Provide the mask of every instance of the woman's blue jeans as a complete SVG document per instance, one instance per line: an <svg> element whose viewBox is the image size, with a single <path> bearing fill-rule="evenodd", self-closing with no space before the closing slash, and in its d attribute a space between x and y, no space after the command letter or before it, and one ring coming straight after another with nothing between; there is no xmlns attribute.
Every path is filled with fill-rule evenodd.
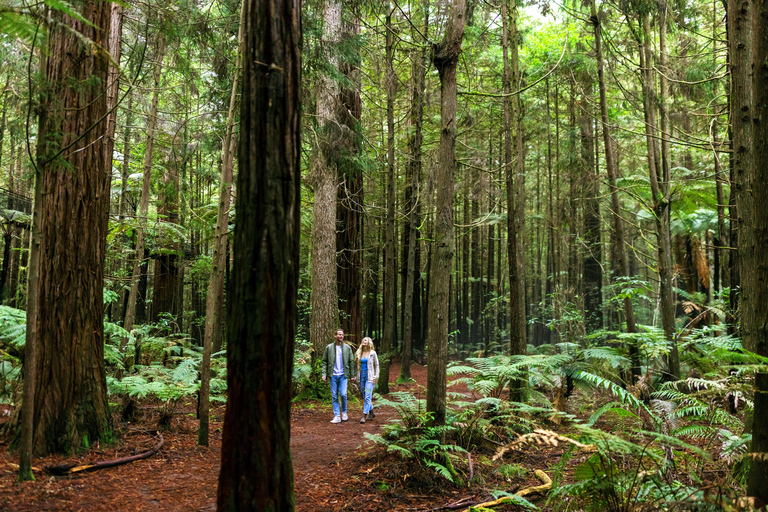
<svg viewBox="0 0 768 512"><path fill-rule="evenodd" d="M367 380L367 371L363 371L365 372L361 372L360 383L361 389L364 399L364 403L363 414L367 414L373 409L372 402L373 382Z"/></svg>

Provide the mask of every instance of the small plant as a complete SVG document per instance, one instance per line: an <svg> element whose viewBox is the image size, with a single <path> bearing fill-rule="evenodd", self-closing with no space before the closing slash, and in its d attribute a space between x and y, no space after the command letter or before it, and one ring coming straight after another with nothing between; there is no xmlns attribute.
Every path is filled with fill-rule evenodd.
<svg viewBox="0 0 768 512"><path fill-rule="evenodd" d="M416 460L420 466L430 469L455 484L458 474L454 466L453 457L460 453L467 453L458 445L442 442L456 428L451 426L429 426L431 415L425 411L425 401L415 398L412 394L405 392L390 393L391 399L377 398L377 405L382 406L392 406L398 413L401 418L384 426L384 435L373 434L366 432L365 437L387 447L387 452L396 453L404 458Z"/></svg>

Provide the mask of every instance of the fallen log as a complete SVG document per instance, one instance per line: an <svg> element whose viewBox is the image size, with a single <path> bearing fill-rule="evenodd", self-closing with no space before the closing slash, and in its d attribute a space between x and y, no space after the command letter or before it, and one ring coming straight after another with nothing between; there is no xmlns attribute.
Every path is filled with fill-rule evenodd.
<svg viewBox="0 0 768 512"><path fill-rule="evenodd" d="M77 465L79 464L64 464L52 466L47 466L43 469L45 473L56 476L62 476L82 472L92 472L133 462L135 461L149 458L160 451L164 443L163 435L158 433L159 439L157 443L149 450L134 455L106 461L102 461L91 464Z"/></svg>

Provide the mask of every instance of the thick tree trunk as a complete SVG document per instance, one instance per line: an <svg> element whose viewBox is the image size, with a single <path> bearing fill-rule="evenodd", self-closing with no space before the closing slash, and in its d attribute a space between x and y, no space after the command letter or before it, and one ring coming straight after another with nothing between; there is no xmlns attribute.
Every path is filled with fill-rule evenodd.
<svg viewBox="0 0 768 512"><path fill-rule="evenodd" d="M228 309L228 399L224 424L217 504L219 511L246 512L281 512L294 510L293 472L290 451L290 412L292 392L291 380L296 326L299 265L300 217L300 96L301 90L300 3L281 0L244 0L245 38L239 156L237 222L235 230L231 302Z"/></svg>
<svg viewBox="0 0 768 512"><path fill-rule="evenodd" d="M359 344L362 338L362 291L361 284L362 262L361 258L362 250L363 180L362 168L357 159L361 152L361 141L359 125L362 113L362 105L360 93L360 69L348 60L340 64L340 70L352 85L341 88L340 99L342 106L340 114L344 127L344 134L342 154L343 160L340 170L337 204L337 259L338 307L341 314L341 326L345 332L347 340L355 345ZM356 14L350 12L350 19L344 21L342 39L349 48L356 48L358 38L360 34L360 20Z"/></svg>
<svg viewBox="0 0 768 512"><path fill-rule="evenodd" d="M217 219L214 236L214 248L212 258L212 268L207 294L203 354L200 369L200 382L198 414L199 423L198 438L198 445L208 446L210 403L210 368L214 334L220 327L218 311L223 310L223 299L224 275L229 219L230 200L232 191L233 165L233 138L235 110L237 99L241 66L245 9L241 6L238 40L237 58L236 60L222 150Z"/></svg>
<svg viewBox="0 0 768 512"><path fill-rule="evenodd" d="M433 249L429 303L429 334L427 411L433 414L432 425L444 425L446 414L446 382L450 280L450 273L454 252L454 230L452 217L454 177L455 173L456 113L457 94L456 71L464 31L465 17L465 0L453 0L450 6L450 13L442 41L434 46L432 61L438 71L441 85L441 125L437 182L437 195Z"/></svg>
<svg viewBox="0 0 768 512"><path fill-rule="evenodd" d="M37 166L42 174L42 199L39 205L41 233L38 287L39 297L35 338L37 356L34 360L34 451L39 454L70 452L111 438L104 360L103 317L103 274L109 206L109 171L100 141L106 131L108 61L90 51L74 33L79 32L99 45L108 47L110 3L85 1L78 5L85 21L76 20L55 11L50 14L62 24L51 24L44 68L43 98L45 102L40 114Z"/></svg>
<svg viewBox="0 0 768 512"><path fill-rule="evenodd" d="M316 96L318 127L317 136L318 146L315 151L308 180L314 191L311 255L311 301L310 342L313 349L313 361L320 357L325 346L332 341L333 332L339 327L337 282L336 229L337 172L338 142L342 137L341 129L342 123L337 118L339 87L333 77L324 75L319 78ZM342 3L338 0L327 0L323 7L323 32L321 38L321 47L328 65L338 69L339 65L338 53L342 27Z"/></svg>

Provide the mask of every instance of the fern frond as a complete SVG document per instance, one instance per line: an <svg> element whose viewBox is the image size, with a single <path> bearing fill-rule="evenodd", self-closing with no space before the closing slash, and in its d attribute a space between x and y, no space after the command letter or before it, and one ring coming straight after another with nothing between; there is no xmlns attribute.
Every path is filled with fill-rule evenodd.
<svg viewBox="0 0 768 512"><path fill-rule="evenodd" d="M453 483L454 481L453 476L447 467L441 464L437 463L433 461L426 460L425 463L428 467L432 468L435 472L444 477Z"/></svg>

